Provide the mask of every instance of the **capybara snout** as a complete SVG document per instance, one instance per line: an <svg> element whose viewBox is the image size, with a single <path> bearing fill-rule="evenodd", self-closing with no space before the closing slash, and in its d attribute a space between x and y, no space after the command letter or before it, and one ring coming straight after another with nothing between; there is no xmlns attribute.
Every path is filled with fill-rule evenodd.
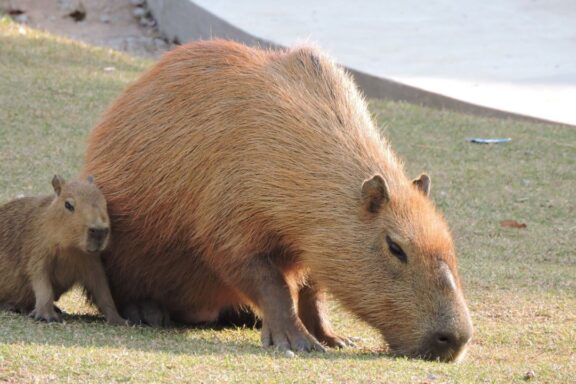
<svg viewBox="0 0 576 384"><path fill-rule="evenodd" d="M109 227L107 226L97 226L89 226L87 233L87 244L86 249L91 252L100 252L105 250L107 243L108 245Z"/></svg>
<svg viewBox="0 0 576 384"><path fill-rule="evenodd" d="M414 355L430 360L450 361L455 360L460 360L465 354L467 345L472 336L473 330L468 310L455 279L446 263L440 262L437 269L439 290L436 297L437 303L435 306L435 319L432 319L431 323L436 324L429 333L425 336L419 349Z"/></svg>

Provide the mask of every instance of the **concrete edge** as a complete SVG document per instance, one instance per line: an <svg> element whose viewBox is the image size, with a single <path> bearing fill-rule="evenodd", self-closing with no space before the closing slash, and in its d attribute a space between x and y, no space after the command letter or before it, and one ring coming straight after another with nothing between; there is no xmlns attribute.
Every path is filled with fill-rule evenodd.
<svg viewBox="0 0 576 384"><path fill-rule="evenodd" d="M147 0L147 5L156 21L160 31L167 36L170 40L178 43L196 40L206 40L216 38L228 39L252 46L267 48L281 49L285 47L267 40L254 36L195 4L190 0ZM561 123L482 106L470 103L380 77L374 76L351 68L345 67L353 76L358 86L367 97L395 101L401 101L436 109L443 109L468 114L486 117L492 117L558 125L567 125Z"/></svg>

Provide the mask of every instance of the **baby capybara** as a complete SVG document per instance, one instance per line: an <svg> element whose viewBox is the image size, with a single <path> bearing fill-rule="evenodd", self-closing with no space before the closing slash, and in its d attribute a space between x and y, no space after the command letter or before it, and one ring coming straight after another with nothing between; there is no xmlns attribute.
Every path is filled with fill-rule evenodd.
<svg viewBox="0 0 576 384"><path fill-rule="evenodd" d="M66 292L76 283L81 284L97 306L104 314L109 324L125 324L118 313L110 292L106 276L101 262L100 253L108 246L110 229L106 200L94 183L91 177L85 182L76 181L66 182L59 176L54 176L52 183L56 195L41 197L29 197L16 199L0 207L0 307L30 314L35 319L49 322L62 320L54 303L62 294Z"/></svg>
<svg viewBox="0 0 576 384"><path fill-rule="evenodd" d="M424 174L412 182L386 140L379 135L365 103L348 74L315 48L303 47L279 51L264 51L225 41L205 41L182 46L169 53L120 96L91 133L83 173L96 175L108 202L116 240L103 259L118 306L133 313L139 303L153 303L179 322L213 321L223 308L249 305L263 319L262 342L267 346L298 350L323 350L323 345L344 346L349 340L334 333L323 309L327 291L353 313L381 331L393 354L450 361L461 355L473 331L457 270L455 252L448 226L429 198L430 178Z"/></svg>

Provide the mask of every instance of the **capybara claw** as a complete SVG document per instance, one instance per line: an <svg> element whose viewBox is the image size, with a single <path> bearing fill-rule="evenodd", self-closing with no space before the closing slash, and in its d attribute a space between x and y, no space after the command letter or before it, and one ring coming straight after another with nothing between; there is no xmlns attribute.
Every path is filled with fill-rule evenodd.
<svg viewBox="0 0 576 384"><path fill-rule="evenodd" d="M329 347L342 349L340 348L353 347L357 345L354 342L351 338L334 335L335 336L326 336L320 339L320 341L327 345Z"/></svg>
<svg viewBox="0 0 576 384"><path fill-rule="evenodd" d="M325 352L326 350L314 337L297 330L285 332L271 332L269 327L263 324L261 340L264 347L273 347L277 350L284 352L290 350L296 352Z"/></svg>
<svg viewBox="0 0 576 384"><path fill-rule="evenodd" d="M62 322L62 319L60 315L54 311L40 311L35 309L30 313L30 317L31 317L35 320L40 321L44 321L48 323L55 322Z"/></svg>

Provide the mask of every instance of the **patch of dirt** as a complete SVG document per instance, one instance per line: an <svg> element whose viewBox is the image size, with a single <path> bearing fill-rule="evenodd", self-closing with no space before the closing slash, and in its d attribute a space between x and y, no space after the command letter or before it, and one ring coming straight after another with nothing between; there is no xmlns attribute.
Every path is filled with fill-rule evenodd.
<svg viewBox="0 0 576 384"><path fill-rule="evenodd" d="M172 47L161 35L155 27L155 23L151 18L143 0L0 0L0 8L11 16L15 21L55 34L61 35L93 45L108 47L135 55L152 58L157 58Z"/></svg>

